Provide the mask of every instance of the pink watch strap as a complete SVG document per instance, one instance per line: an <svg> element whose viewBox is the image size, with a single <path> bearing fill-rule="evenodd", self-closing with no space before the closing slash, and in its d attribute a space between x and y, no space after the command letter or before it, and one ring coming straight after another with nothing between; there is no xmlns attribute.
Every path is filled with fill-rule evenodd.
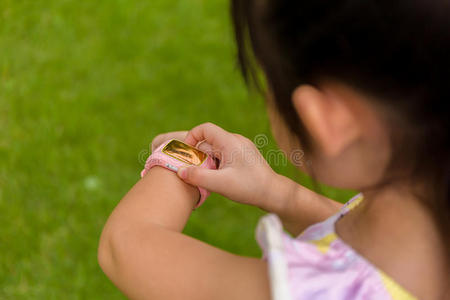
<svg viewBox="0 0 450 300"><path fill-rule="evenodd" d="M191 164L185 163L162 152L162 150L171 140L165 142L152 152L152 153L147 160L144 168L141 172L141 177L144 177L148 170L155 166L160 166L170 170L176 173L180 167L192 166ZM201 206L206 199L211 193L202 187L198 187L200 195L200 199L199 200L194 208L195 209ZM207 157L199 167L211 169L216 169L216 165L214 159L208 155Z"/></svg>

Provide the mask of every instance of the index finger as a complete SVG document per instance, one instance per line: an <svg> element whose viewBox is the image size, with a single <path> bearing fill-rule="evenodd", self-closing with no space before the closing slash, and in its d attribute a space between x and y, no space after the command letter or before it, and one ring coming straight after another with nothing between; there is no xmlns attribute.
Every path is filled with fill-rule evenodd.
<svg viewBox="0 0 450 300"><path fill-rule="evenodd" d="M188 144L195 146L200 142L206 141L211 146L213 150L222 150L228 146L231 142L232 134L228 132L216 125L211 123L205 123L195 127L189 131L184 141Z"/></svg>

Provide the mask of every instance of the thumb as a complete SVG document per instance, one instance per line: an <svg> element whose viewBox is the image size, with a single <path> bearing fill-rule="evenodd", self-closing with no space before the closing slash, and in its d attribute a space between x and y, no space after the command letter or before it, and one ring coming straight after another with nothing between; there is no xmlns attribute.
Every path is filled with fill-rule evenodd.
<svg viewBox="0 0 450 300"><path fill-rule="evenodd" d="M213 170L197 167L191 166L193 167L183 167L178 170L177 175L184 181L192 185L201 187L206 189L211 192L222 193L222 189L221 185L224 183L219 179L222 177L219 170Z"/></svg>

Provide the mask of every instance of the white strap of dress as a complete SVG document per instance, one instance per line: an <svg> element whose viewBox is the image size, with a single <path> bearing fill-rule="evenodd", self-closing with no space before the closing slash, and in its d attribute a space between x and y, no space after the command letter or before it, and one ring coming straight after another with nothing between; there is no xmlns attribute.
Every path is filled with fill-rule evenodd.
<svg viewBox="0 0 450 300"><path fill-rule="evenodd" d="M260 219L256 230L257 234L257 239L265 246L268 263L271 286L271 290L272 300L291 300L291 296L288 281L288 268L285 256L284 246L282 236L283 227L278 217L273 214L268 214Z"/></svg>

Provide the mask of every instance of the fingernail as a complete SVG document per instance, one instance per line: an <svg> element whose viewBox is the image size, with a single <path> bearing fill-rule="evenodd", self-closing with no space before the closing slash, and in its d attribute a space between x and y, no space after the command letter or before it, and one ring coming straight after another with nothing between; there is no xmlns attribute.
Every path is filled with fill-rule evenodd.
<svg viewBox="0 0 450 300"><path fill-rule="evenodd" d="M180 178L185 179L187 178L187 169L186 167L182 167L182 169L181 167L177 173Z"/></svg>

